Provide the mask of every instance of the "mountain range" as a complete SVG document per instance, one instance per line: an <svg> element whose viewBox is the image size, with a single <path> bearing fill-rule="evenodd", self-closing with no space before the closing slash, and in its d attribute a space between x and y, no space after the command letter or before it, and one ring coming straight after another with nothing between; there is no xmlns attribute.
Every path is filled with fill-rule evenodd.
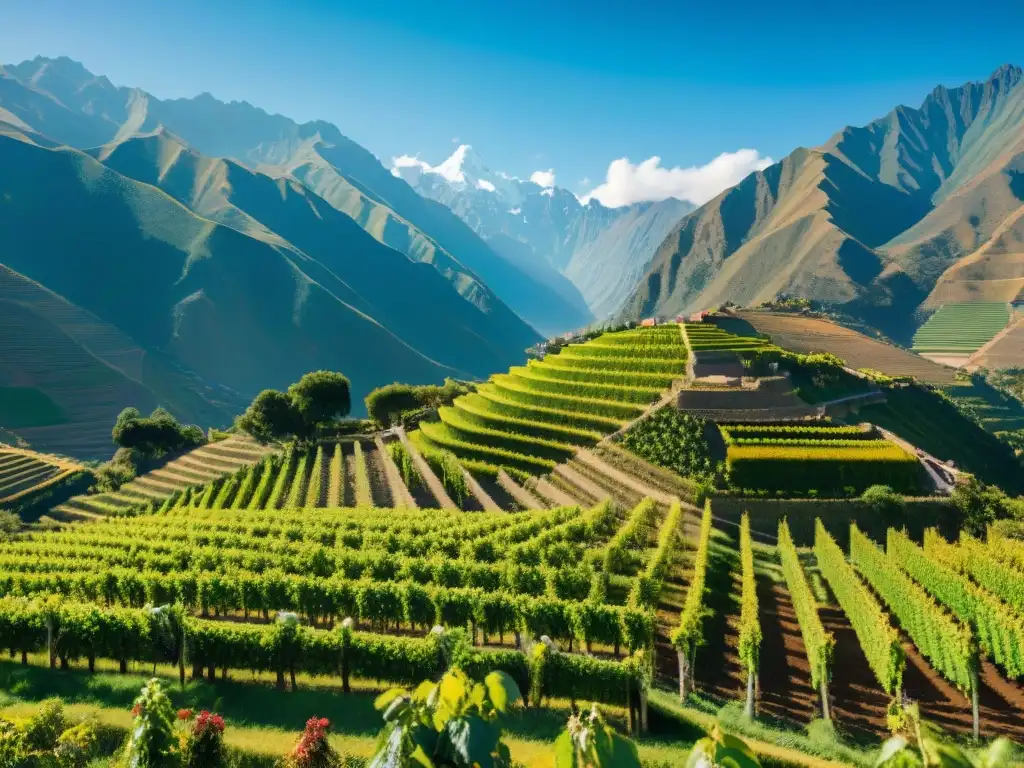
<svg viewBox="0 0 1024 768"><path fill-rule="evenodd" d="M658 247L681 217L695 207L689 202L673 198L613 208L606 207L594 198L585 202L566 189L491 171L470 145L460 145L447 160L434 167L416 158L404 157L393 160L392 173L406 180L417 192L450 208L494 249L546 284L556 286L568 299L582 301L599 322L616 312L651 262Z"/></svg>
<svg viewBox="0 0 1024 768"><path fill-rule="evenodd" d="M493 170L466 144L437 166L407 156L385 165L329 122L298 123L242 102L222 102L209 95L163 101L138 88L118 87L67 58L39 58L0 68L0 387L35 387L51 397L67 422L23 428L17 433L37 447L89 459L110 453L109 428L122 406L166 407L183 420L225 425L260 388L286 386L310 369L339 369L351 377L357 414L368 389L391 381L438 382L447 376L480 378L523 361L526 348L545 337L613 318L667 316L732 303L750 306L787 294L816 300L905 341L930 310L946 301L1024 299L1024 72L1004 65L983 82L933 90L918 109L902 106L864 127L846 127L817 149L799 149L700 206L674 199L610 208L557 186L550 174L523 180Z"/></svg>
<svg viewBox="0 0 1024 768"><path fill-rule="evenodd" d="M422 197L334 127L325 123L298 124L243 103L224 104L210 96L162 101L138 89L119 88L69 59L39 59L0 69L0 263L10 278L11 296L0 295L0 323L16 314L23 333L29 308L41 336L58 331L69 356L84 355L118 379L144 388L181 418L226 423L243 402L264 387L283 387L307 371L325 367L344 371L352 380L357 413L368 389L391 381L438 382L446 376L480 377L522 361L525 349L547 334L584 325L593 318L581 300L575 302L496 252L445 206ZM128 341L140 354L168 362L144 379L99 354L61 323L67 311ZM0 350L0 386L33 386L46 378L33 364L30 344ZM61 450L77 455L95 453L98 425L129 403L112 398L108 408L90 420L88 440L59 444ZM19 298L26 285L60 298L62 310L51 316L52 302L32 303ZM185 376L168 381L168 366ZM37 447L53 448L43 435Z"/></svg>
<svg viewBox="0 0 1024 768"><path fill-rule="evenodd" d="M713 308L727 301L749 306L786 294L819 300L907 342L924 313L945 302L977 300L1013 301L1024 297L1024 79L1019 67L1004 65L983 82L934 89L917 109L901 106L864 127L846 127L817 149L799 148L779 162L750 176L681 219L658 249L654 261L620 312L626 318Z"/></svg>

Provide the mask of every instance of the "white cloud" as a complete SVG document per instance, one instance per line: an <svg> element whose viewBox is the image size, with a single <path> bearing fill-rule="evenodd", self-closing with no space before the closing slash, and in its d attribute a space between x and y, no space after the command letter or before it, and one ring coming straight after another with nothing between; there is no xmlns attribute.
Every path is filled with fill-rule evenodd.
<svg viewBox="0 0 1024 768"><path fill-rule="evenodd" d="M519 215L521 212L521 208L517 207L509 210L508 213L512 215Z"/></svg>
<svg viewBox="0 0 1024 768"><path fill-rule="evenodd" d="M496 188L494 184L484 179L476 179L476 185L479 189L491 192L495 192Z"/></svg>
<svg viewBox="0 0 1024 768"><path fill-rule="evenodd" d="M430 171L432 166L416 157L408 155L401 156L392 158L392 174L397 177L402 177L402 169L415 169L415 171L420 173Z"/></svg>
<svg viewBox="0 0 1024 768"><path fill-rule="evenodd" d="M540 194L543 196L553 197L554 189L553 187L547 187L542 190Z"/></svg>
<svg viewBox="0 0 1024 768"><path fill-rule="evenodd" d="M762 156L755 149L741 149L732 153L722 153L704 166L664 168L660 165L661 157L654 156L638 164L631 163L627 157L610 162L605 181L580 199L585 203L594 198L607 207L618 207L644 201L658 201L673 197L701 205L725 189L736 184L753 171L764 169L773 162L771 158Z"/></svg>
<svg viewBox="0 0 1024 768"><path fill-rule="evenodd" d="M543 170L534 171L529 178L530 181L544 188L551 188L555 186L555 173L553 169L549 169L545 171Z"/></svg>

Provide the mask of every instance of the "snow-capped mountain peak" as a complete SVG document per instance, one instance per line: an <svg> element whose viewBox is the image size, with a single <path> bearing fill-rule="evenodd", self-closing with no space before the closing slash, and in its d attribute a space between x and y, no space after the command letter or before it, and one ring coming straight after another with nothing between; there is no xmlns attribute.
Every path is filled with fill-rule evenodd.
<svg viewBox="0 0 1024 768"><path fill-rule="evenodd" d="M441 182L455 191L477 190L496 195L510 208L522 203L524 191L521 186L528 183L502 172L495 172L488 168L478 153L468 144L462 144L446 159L436 166L432 166L418 157L407 155L394 158L392 164L392 174L405 180L414 187L434 186Z"/></svg>

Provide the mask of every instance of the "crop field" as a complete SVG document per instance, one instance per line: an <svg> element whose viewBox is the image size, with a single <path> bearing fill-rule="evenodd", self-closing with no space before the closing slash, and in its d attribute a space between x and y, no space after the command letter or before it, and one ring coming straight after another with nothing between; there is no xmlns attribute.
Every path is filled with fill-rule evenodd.
<svg viewBox="0 0 1024 768"><path fill-rule="evenodd" d="M60 458L19 449L12 449L0 446L0 504L12 504L22 498L45 488L82 469L78 464Z"/></svg>
<svg viewBox="0 0 1024 768"><path fill-rule="evenodd" d="M45 635L30 629L39 605L28 598L58 595L64 597L53 651L64 665L83 659L92 670L96 658L145 662L154 657L145 605L179 604L187 614L187 657L196 677L214 669L259 671L276 667L271 650L275 628L265 620L280 611L297 612L305 625L295 640L293 670L337 674L348 688L348 675L411 683L433 675L440 658L430 628L436 625L467 630L473 647L472 669L505 669L525 690L542 683L544 695L622 703L643 672L636 652L653 647L656 607L664 580L682 550L682 512L678 503L668 507L645 499L629 510L604 502L590 508L566 507L515 514L377 507L374 488L361 490L357 466L351 494L364 503L353 507L323 507L327 495L350 497L348 483L331 476L339 466L322 446L312 452L271 457L228 478L168 500L156 513L71 524L57 532L28 532L0 545L0 643L28 654L45 643ZM529 658L515 648L544 635L553 638L566 652L550 658L541 681L532 674ZM352 631L338 629L343 618L354 620Z"/></svg>
<svg viewBox="0 0 1024 768"><path fill-rule="evenodd" d="M916 353L934 355L969 355L983 346L997 334L1005 328L1010 319L1009 305L1001 302L974 302L942 305L915 333L912 348Z"/></svg>
<svg viewBox="0 0 1024 768"><path fill-rule="evenodd" d="M842 494L850 489L859 492L874 484L887 485L903 493L913 494L921 490L923 473L917 458L870 429L825 425L792 426L753 424L720 425L720 431L726 447L726 461L729 485L735 488L756 491L799 493L814 491L819 494Z"/></svg>
<svg viewBox="0 0 1024 768"><path fill-rule="evenodd" d="M159 468L144 474L124 485L117 492L76 496L55 510L67 518L129 514L149 504L159 505L167 499L191 487L203 486L213 481L236 472L240 468L254 464L276 449L261 446L254 441L242 436L235 436L223 441L209 443L177 457Z"/></svg>
<svg viewBox="0 0 1024 768"><path fill-rule="evenodd" d="M678 324L603 334L592 341L567 347L558 353L496 375L474 393L457 398L452 406L439 409L439 422L423 423L413 439L427 451L450 451L478 475L493 477L499 469L531 475L544 475L572 456L578 447L590 446L638 416L661 397L675 379L684 375L687 352Z"/></svg>
<svg viewBox="0 0 1024 768"><path fill-rule="evenodd" d="M534 701L561 696L619 706L638 694L646 663L653 662L656 685L683 686L688 692L748 703L754 710L804 723L821 713L823 689L833 703L831 715L856 732L882 734L889 700L901 690L920 700L927 715L956 730L971 728L970 696L978 692L983 733L1024 734L1017 680L1024 672L1024 545L1003 540L946 542L930 532L922 546L891 530L887 550L852 530L850 562L820 522L814 552L798 551L783 527L777 548L754 543L745 518L737 532L715 528L712 511L642 497L633 507L604 502L515 513L380 507L377 485L347 459L370 464L354 445L270 456L226 479L170 499L154 512L19 534L0 544L0 645L26 657L47 647L42 597L60 595L52 650L60 665L93 669L99 658L143 668L157 658L174 664L176 643L155 645L147 605L178 604L184 612L185 676L276 675L281 686L289 673L329 675L346 691L352 678L411 684L437 674L441 657L431 626L467 632L460 663L477 674L498 668L511 674ZM271 619L279 610L297 613L303 626L285 642ZM541 635L553 639L560 653L526 654ZM846 427L831 427L830 439L872 442Z"/></svg>
<svg viewBox="0 0 1024 768"><path fill-rule="evenodd" d="M770 337L775 345L803 354L829 352L844 360L850 368L876 370L890 376L912 376L920 381L940 385L951 384L954 380L956 369L934 362L893 345L876 340L850 329L827 320L792 314L763 311L744 311L736 314L740 323Z"/></svg>
<svg viewBox="0 0 1024 768"><path fill-rule="evenodd" d="M758 350L770 345L768 339L750 335L739 335L728 332L711 323L685 323L683 327L689 348L694 351L729 351L738 352Z"/></svg>

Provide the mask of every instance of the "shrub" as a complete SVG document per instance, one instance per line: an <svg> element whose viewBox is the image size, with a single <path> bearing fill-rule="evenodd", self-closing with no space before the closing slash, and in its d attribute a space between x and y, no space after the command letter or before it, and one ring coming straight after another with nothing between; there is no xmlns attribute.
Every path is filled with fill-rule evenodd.
<svg viewBox="0 0 1024 768"><path fill-rule="evenodd" d="M862 493L860 499L868 505L872 511L884 517L894 518L903 513L905 509L905 502L902 496L894 491L889 486L876 484L869 487Z"/></svg>
<svg viewBox="0 0 1024 768"><path fill-rule="evenodd" d="M55 747L58 737L65 728L65 723L63 702L56 697L42 702L39 709L29 718L24 727L25 742L28 749L36 751L50 751Z"/></svg>
<svg viewBox="0 0 1024 768"><path fill-rule="evenodd" d="M287 768L336 768L342 764L338 755L328 741L327 732L330 724L328 719L313 716L307 722L305 728L294 748L284 761Z"/></svg>
<svg viewBox="0 0 1024 768"><path fill-rule="evenodd" d="M199 427L192 425L182 425L169 412L162 408L158 408L147 418L143 418L136 408L126 408L119 415L112 431L113 442L122 447L137 449L143 457L149 458L162 456L167 453L204 444L207 437Z"/></svg>
<svg viewBox="0 0 1024 768"><path fill-rule="evenodd" d="M237 427L262 442L269 442L293 436L303 431L302 420L290 396L277 390L268 389L259 393L246 410L237 420Z"/></svg>
<svg viewBox="0 0 1024 768"><path fill-rule="evenodd" d="M98 739L95 727L89 722L82 722L60 734L53 752L56 763L61 768L85 768L96 751Z"/></svg>
<svg viewBox="0 0 1024 768"><path fill-rule="evenodd" d="M5 720L0 720L0 766L7 767L23 766L28 755L24 735L12 722Z"/></svg>
<svg viewBox="0 0 1024 768"><path fill-rule="evenodd" d="M443 385L412 385L396 383L377 388L369 393L364 400L369 416L385 427L395 424L402 414L424 408L435 408L445 405L450 405L458 396L472 392L472 385L448 378Z"/></svg>
<svg viewBox="0 0 1024 768"><path fill-rule="evenodd" d="M179 768L180 760L173 731L173 710L170 700L164 692L159 679L153 678L145 685L134 703L132 714L134 719L127 748L128 764L134 768Z"/></svg>
<svg viewBox="0 0 1024 768"><path fill-rule="evenodd" d="M225 725L222 716L203 710L195 717L189 709L178 712L179 719L183 719L182 712L186 712L189 717L185 718L191 724L182 743L182 768L222 768L226 763L225 747L223 737Z"/></svg>
<svg viewBox="0 0 1024 768"><path fill-rule="evenodd" d="M967 475L966 481L957 483L951 495L952 500L961 515L960 527L974 536L983 536L988 526L996 521L1011 518L1016 510L1016 506L999 487L987 485L972 475Z"/></svg>

